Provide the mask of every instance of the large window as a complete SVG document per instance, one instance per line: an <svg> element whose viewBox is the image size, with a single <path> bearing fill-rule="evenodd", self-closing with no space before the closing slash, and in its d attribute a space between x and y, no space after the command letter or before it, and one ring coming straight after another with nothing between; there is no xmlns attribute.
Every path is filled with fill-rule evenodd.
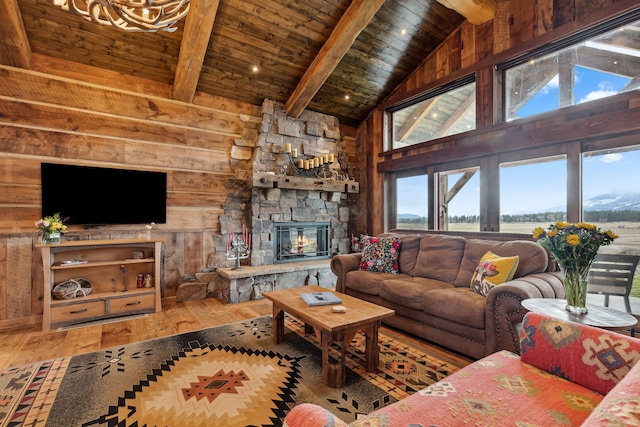
<svg viewBox="0 0 640 427"><path fill-rule="evenodd" d="M580 41L562 49L528 58L521 59L513 62L524 62L511 67L506 64L497 68L505 68L506 121L512 120L537 114L637 89L640 84L640 21L631 24L621 25L615 29L599 35L587 36Z"/></svg>
<svg viewBox="0 0 640 427"><path fill-rule="evenodd" d="M428 228L428 175L413 175L415 176L396 178L396 196L397 200L396 207L396 227L400 229L412 229L423 230Z"/></svg>
<svg viewBox="0 0 640 427"><path fill-rule="evenodd" d="M464 84L457 83L450 86L436 90L419 98L416 102L392 112L392 121L393 135L391 148L395 149L431 140L472 130L476 128L476 85L472 78L468 78L463 81Z"/></svg>
<svg viewBox="0 0 640 427"><path fill-rule="evenodd" d="M438 192L438 223L437 228L441 230L466 231L480 231L480 175L479 168L470 168L468 169L442 172L437 175L439 191Z"/></svg>
<svg viewBox="0 0 640 427"><path fill-rule="evenodd" d="M567 220L567 163L564 156L553 157L500 164L500 232L509 232L530 234L535 227L540 226L547 227L550 223Z"/></svg>
<svg viewBox="0 0 640 427"><path fill-rule="evenodd" d="M611 245L603 248L601 252L610 253L640 254L640 185L640 146L583 153L582 179L583 195L582 205L584 221L598 224L602 228L611 229L621 237Z"/></svg>

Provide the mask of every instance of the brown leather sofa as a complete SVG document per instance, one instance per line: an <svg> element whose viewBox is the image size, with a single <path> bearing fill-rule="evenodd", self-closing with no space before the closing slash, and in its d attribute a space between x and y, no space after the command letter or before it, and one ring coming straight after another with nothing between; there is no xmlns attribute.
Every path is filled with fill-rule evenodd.
<svg viewBox="0 0 640 427"><path fill-rule="evenodd" d="M333 255L330 268L337 276L336 290L395 310L395 315L382 321L386 324L474 358L480 358L500 350L519 351L519 328L526 311L519 302L528 298L564 298L563 282L546 250L531 240L504 240L508 236L498 233L480 233L481 238L473 238L462 235L434 233L402 234L398 274L384 273L359 270L361 253ZM470 289L471 278L479 261L488 250L503 257L519 255L519 263L513 279L490 290L486 297Z"/></svg>

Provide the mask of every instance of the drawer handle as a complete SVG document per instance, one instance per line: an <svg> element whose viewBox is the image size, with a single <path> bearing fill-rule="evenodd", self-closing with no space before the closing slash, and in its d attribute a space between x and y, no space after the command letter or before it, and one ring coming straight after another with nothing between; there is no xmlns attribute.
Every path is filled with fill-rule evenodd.
<svg viewBox="0 0 640 427"><path fill-rule="evenodd" d="M141 301L136 301L138 302L132 302L125 304L128 306L137 305L141 304Z"/></svg>
<svg viewBox="0 0 640 427"><path fill-rule="evenodd" d="M85 308L85 309L74 311L70 311L70 314L76 314L81 313L89 311Z"/></svg>

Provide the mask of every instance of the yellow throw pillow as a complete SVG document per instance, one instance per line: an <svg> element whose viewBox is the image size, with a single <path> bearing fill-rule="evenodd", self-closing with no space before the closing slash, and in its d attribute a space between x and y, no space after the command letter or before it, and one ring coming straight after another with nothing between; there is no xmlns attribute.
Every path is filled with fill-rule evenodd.
<svg viewBox="0 0 640 427"><path fill-rule="evenodd" d="M471 280L470 286L472 290L482 295L486 296L491 289L512 279L515 273L519 263L519 256L505 257L500 256L488 251L483 256L477 266Z"/></svg>

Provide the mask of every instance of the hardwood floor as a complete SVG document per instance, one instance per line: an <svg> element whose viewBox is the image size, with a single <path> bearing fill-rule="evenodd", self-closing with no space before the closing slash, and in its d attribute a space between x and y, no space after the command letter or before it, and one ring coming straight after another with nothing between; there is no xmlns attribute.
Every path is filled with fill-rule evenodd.
<svg viewBox="0 0 640 427"><path fill-rule="evenodd" d="M145 316L63 330L54 330L47 332L42 332L40 325L12 330L0 331L0 369L60 357L86 353L120 345L182 333L272 314L272 302L265 299L234 304L228 304L212 298L202 300L177 303L174 297L162 299L163 311ZM469 359L392 330L387 330L390 334L400 335L407 340L430 350L463 366L471 362ZM387 328L380 328L383 333Z"/></svg>

